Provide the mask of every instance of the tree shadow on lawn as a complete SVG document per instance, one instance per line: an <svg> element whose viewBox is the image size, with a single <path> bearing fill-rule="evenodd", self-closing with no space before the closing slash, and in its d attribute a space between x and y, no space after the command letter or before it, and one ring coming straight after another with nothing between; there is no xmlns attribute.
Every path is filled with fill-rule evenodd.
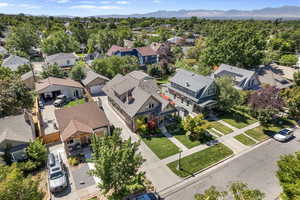
<svg viewBox="0 0 300 200"><path fill-rule="evenodd" d="M238 123L245 123L247 124L249 119L250 121L251 119L251 118L242 114L239 113L235 111L230 112L232 113L222 113L220 116L221 119L224 120L232 120Z"/></svg>

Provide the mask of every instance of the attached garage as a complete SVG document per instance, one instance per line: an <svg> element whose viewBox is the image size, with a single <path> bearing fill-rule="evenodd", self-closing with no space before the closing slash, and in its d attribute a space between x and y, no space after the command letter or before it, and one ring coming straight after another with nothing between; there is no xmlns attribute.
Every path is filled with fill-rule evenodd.
<svg viewBox="0 0 300 200"><path fill-rule="evenodd" d="M91 94L91 95L96 96L97 96L103 93L102 89L106 83L106 82L110 80L106 77L99 74L98 74L90 69L88 69L86 73L86 77L82 81L83 84Z"/></svg>

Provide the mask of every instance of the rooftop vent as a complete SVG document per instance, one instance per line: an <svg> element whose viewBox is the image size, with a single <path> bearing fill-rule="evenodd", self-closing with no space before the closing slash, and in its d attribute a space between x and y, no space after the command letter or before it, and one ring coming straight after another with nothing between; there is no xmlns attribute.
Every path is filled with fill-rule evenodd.
<svg viewBox="0 0 300 200"><path fill-rule="evenodd" d="M189 87L190 85L188 81L186 81L186 86Z"/></svg>

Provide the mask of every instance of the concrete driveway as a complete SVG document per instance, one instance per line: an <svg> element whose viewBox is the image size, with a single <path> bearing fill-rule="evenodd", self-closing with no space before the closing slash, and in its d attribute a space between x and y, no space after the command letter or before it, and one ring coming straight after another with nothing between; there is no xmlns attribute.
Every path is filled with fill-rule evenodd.
<svg viewBox="0 0 300 200"><path fill-rule="evenodd" d="M295 133L296 138L286 143L282 143L275 141L272 139L258 146L251 151L229 160L220 166L211 169L193 179L189 180L179 187L169 191L162 195L166 200L194 200L194 194L197 193L202 192L211 186L215 186L221 190L226 188L231 182L238 181L246 183L252 188L257 188L266 194L266 200L273 200L277 198L281 191L279 183L276 177L277 166L276 162L279 160L281 155L290 154L300 150L300 128Z"/></svg>

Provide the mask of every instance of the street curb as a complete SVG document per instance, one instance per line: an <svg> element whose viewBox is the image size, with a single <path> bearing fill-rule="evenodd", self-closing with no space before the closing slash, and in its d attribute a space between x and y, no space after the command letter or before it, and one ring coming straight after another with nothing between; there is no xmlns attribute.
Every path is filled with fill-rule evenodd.
<svg viewBox="0 0 300 200"><path fill-rule="evenodd" d="M233 154L207 167L194 173L194 174L184 178L180 181L159 191L156 191L161 194L159 195L167 196L175 190L179 190L177 189L181 186L179 186L175 188L170 191L167 191L169 189L184 182L185 181L207 170L224 162L229 159L234 157L235 156L234 152ZM184 185L179 189L182 189L198 181L199 180L196 180ZM162 192L166 190L167 192L166 194L165 194Z"/></svg>

